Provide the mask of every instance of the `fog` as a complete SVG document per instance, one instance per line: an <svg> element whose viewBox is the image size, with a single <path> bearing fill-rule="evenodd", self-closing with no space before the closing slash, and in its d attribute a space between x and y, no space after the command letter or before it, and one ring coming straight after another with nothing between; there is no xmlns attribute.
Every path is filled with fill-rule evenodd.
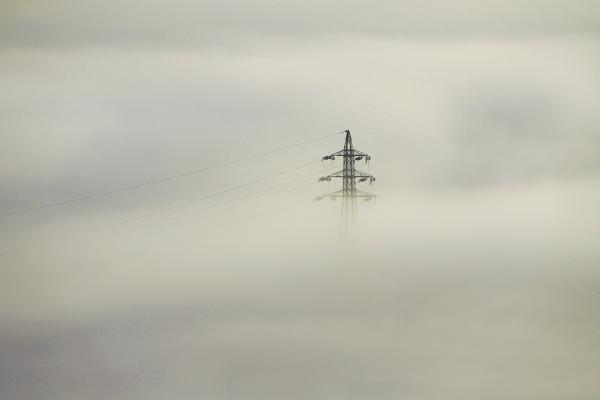
<svg viewBox="0 0 600 400"><path fill-rule="evenodd" d="M6 2L0 6L0 319L0 397L10 399L508 399L596 399L600 393L600 274L598 270L600 226L600 83L599 8L593 1L423 2L242 2L72 2ZM318 177L341 169L340 160L322 162L320 158L343 148L344 130L351 129L355 147L373 156L369 164L357 161L357 167L378 179L358 187L378 195L377 200L357 203L357 221L349 235L340 235L341 201L314 198L339 189L340 181L317 182ZM122 191L114 190L150 181L154 183Z"/></svg>

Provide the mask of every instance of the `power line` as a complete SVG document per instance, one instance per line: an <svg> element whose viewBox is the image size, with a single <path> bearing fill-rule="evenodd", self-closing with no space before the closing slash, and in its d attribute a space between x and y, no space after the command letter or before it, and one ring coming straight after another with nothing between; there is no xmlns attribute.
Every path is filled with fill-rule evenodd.
<svg viewBox="0 0 600 400"><path fill-rule="evenodd" d="M176 209L182 208L231 192L259 183L293 172L297 171L312 165L319 163L319 161L313 161L308 163L258 179L235 186L216 192L214 192L199 198L159 209L154 211L122 220L114 224L99 226L94 231L102 231L133 222L139 221L148 217L167 213ZM284 182L279 184L248 195L245 195L235 199L226 201L215 205L216 206L228 203L232 201L236 201L249 196L260 193L312 176L322 173L325 169L319 169L308 174ZM62 240L80 236L80 233L74 235L70 235L61 239ZM0 254L6 253L7 249L1 249Z"/></svg>
<svg viewBox="0 0 600 400"><path fill-rule="evenodd" d="M211 208L218 207L231 203L237 202L241 200L267 192L297 181L319 174L327 169L321 169L302 176L274 185L264 188L260 190L245 194L241 196L223 201L217 204L214 204L201 211L204 211ZM309 185L316 184L317 180L300 185L296 186L290 189L283 191L283 193L293 191ZM192 205L192 203L190 203L185 206Z"/></svg>
<svg viewBox="0 0 600 400"><path fill-rule="evenodd" d="M320 169L309 174L263 189L262 190L244 195L237 198L231 199L219 204L215 204L200 211L206 211L210 208L245 199L245 198L274 189L287 184L321 173L327 169ZM121 225L141 219L148 216L152 216L154 214L147 214L142 216L122 221L117 225ZM58 240L67 240L75 238L81 238L81 233L69 236ZM114 228L114 226L106 226L95 230L96 232ZM289 210L290 205L295 207L301 202L294 202L285 206ZM51 243L46 242L42 246L50 246L57 243L56 237L55 241ZM291 191L307 185L307 183L288 190ZM29 278L27 282L31 282L33 278L30 273L26 278ZM47 271L42 271L46 275L51 273ZM315 184L318 182L314 181L308 184ZM0 252L0 254L3 254L6 250ZM39 275L36 279L40 279ZM181 218L181 215L177 216Z"/></svg>
<svg viewBox="0 0 600 400"><path fill-rule="evenodd" d="M284 191L285 193L292 192L305 187L307 186L314 185L318 183L317 181L310 181L312 182L305 183L294 187Z"/></svg>
<svg viewBox="0 0 600 400"><path fill-rule="evenodd" d="M134 219L142 218L165 213L177 209L187 207L208 199L243 188L252 185L266 181L275 177L283 175L304 168L309 165L315 164L317 160L299 167L262 178L233 187L217 192L192 200L177 204L172 206L166 207L152 213L147 214ZM285 185L320 173L324 171L324 169L320 169L313 172L258 191L230 200L226 200L220 204L220 205L235 201L274 189Z"/></svg>
<svg viewBox="0 0 600 400"><path fill-rule="evenodd" d="M315 180L311 180L310 182L304 183L293 187L288 189L277 192L278 193L287 193L292 192L311 185L315 185L319 182ZM251 195L258 194L260 193L253 193L248 196L242 196L242 198L237 198L231 199L215 205L213 206L219 206L223 205L240 200ZM303 179L308 176L304 176L293 180L282 183L281 186L294 182L294 181ZM311 176L327 170L328 168L319 170L310 175ZM259 192L262 193L274 189L270 187L265 189ZM241 208L244 206L239 206L233 209L236 210ZM277 189L278 187L281 185L277 185Z"/></svg>
<svg viewBox="0 0 600 400"><path fill-rule="evenodd" d="M284 186L290 183L298 181L309 177L315 175L324 171L324 169L320 169L322 170L315 171L309 174L275 185L250 193L241 196L236 198L227 200L221 203L221 205L237 201L253 196ZM288 191L295 190L307 185L311 184L315 184L317 182L311 182L298 186Z"/></svg>
<svg viewBox="0 0 600 400"><path fill-rule="evenodd" d="M236 159L223 162L198 169L160 178L158 178L135 184L124 186L107 191L92 194L59 202L46 204L39 206L23 210L19 210L4 214L0 214L0 219L12 216L27 214L39 211L58 207L83 201L109 196L118 193L139 188L146 186L165 182L189 176L194 175L240 162L249 160L265 156L322 140L337 135L341 132L325 135L297 143L290 145L281 147L264 152L251 155Z"/></svg>
<svg viewBox="0 0 600 400"><path fill-rule="evenodd" d="M191 206L202 201L240 188L266 180L275 176L283 174L284 173L273 175L273 176L248 183L200 198L173 206L161 209L160 210L130 219L124 222L131 222L145 218L163 214L170 212L174 210ZM222 206L230 203L235 202L269 191L279 188L293 182L295 182L324 172L327 168L323 169L320 169L293 179L288 180L275 185L270 186L254 192L248 193L232 199L229 199L202 209L201 211L205 211L212 208ZM183 216L179 215L177 218ZM297 190L300 187L296 187ZM187 213L183 215L188 215Z"/></svg>

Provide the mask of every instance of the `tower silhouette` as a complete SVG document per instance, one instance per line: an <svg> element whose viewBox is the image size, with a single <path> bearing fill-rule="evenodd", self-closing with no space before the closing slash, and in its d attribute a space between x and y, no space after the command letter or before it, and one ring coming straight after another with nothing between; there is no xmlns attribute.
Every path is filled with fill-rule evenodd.
<svg viewBox="0 0 600 400"><path fill-rule="evenodd" d="M346 130L344 148L339 151L323 157L322 160L335 160L335 157L343 157L343 169L334 173L320 178L319 181L331 181L331 178L342 178L342 189L334 192L317 197L316 200L320 200L326 197L334 199L341 198L342 202L340 224L340 233L347 234L351 228L355 225L357 216L356 209L356 203L357 199L361 198L366 201L373 199L376 195L356 188L357 183L365 182L368 180L370 184L376 180L373 175L360 171L355 168L356 161L364 160L367 164L372 156L354 149L350 130Z"/></svg>

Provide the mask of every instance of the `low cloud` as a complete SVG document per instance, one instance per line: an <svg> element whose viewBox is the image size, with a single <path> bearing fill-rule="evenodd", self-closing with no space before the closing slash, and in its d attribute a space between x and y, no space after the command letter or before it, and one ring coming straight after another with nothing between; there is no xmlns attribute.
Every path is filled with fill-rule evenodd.
<svg viewBox="0 0 600 400"><path fill-rule="evenodd" d="M564 33L597 33L600 28L600 13L594 1L561 1L549 3L543 0L523 2L490 0L482 1L464 0L447 4L435 1L379 2L376 7L366 1L307 1L295 3L261 0L249 2L236 0L224 1L213 0L196 2L183 0L166 3L159 1L136 2L128 0L116 3L91 0L75 1L60 0L35 2L5 2L0 11L0 44L6 47L24 45L70 47L97 45L112 47L146 46L191 47L204 44L216 45L259 37L328 34L378 35L426 39L510 37Z"/></svg>

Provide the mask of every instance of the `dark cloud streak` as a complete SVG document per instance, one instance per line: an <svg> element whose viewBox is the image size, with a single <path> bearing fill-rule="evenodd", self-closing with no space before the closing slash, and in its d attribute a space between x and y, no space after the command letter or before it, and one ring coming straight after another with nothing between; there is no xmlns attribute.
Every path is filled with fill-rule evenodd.
<svg viewBox="0 0 600 400"><path fill-rule="evenodd" d="M367 1L309 1L292 3L262 0L256 1L211 1L143 2L127 1L112 3L92 1L62 1L9 2L0 9L0 45L5 46L80 47L85 46L170 48L204 46L221 46L251 39L313 35L378 35L401 38L443 40L451 38L472 40L480 38L537 36L551 34L598 34L600 30L600 12L593 1L567 1L549 2L540 0L527 2L473 1L467 0L450 5L433 1L412 1L399 3L395 1L378 2L376 6Z"/></svg>

